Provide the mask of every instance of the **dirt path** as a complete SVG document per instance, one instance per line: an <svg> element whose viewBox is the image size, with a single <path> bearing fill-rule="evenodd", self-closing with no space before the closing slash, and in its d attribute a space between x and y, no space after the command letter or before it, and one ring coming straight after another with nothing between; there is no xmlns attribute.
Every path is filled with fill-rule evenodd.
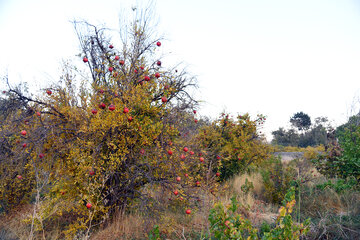
<svg viewBox="0 0 360 240"><path fill-rule="evenodd" d="M290 161L297 158L302 158L304 154L303 152L275 152L274 155L276 156L280 156L283 162L284 161Z"/></svg>

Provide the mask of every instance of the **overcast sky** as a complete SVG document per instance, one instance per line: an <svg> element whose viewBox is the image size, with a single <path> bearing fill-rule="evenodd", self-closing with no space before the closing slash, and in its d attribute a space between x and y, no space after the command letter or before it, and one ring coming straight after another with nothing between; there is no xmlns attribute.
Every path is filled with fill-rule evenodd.
<svg viewBox="0 0 360 240"><path fill-rule="evenodd" d="M360 90L360 1L352 0L226 0L222 1L200 0L156 0L155 11L158 21L157 32L166 36L161 49L169 56L169 62L184 62L192 74L196 75L200 86L195 98L203 101L199 114L214 117L224 110L234 114L248 112L254 115L260 113L268 116L264 131L270 136L270 132L282 126L288 126L289 119L295 112L302 111L314 118L320 116L326 116L336 125L344 123L352 111L359 111L359 105L352 105L359 102ZM119 28L119 17L136 4L143 6L145 1L115 0L53 0L0 0L0 72L2 76L7 70L11 82L29 82L32 87L38 88L45 87L47 83L58 80L61 59L71 58L81 62L75 55L80 52L77 39L72 25L69 21L76 19L84 19L95 24L104 24L111 28Z"/></svg>

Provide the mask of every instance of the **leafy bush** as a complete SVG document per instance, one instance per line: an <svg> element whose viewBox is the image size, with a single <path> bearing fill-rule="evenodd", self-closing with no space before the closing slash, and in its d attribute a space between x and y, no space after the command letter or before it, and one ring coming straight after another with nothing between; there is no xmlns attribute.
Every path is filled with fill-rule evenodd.
<svg viewBox="0 0 360 240"><path fill-rule="evenodd" d="M209 219L210 225L210 231L216 239L222 240L229 239L257 239L257 229L254 228L249 220L245 218L241 215L237 213L238 208L240 208L235 196L231 198L231 204L226 208L220 203L215 204L213 208L210 211Z"/></svg>
<svg viewBox="0 0 360 240"><path fill-rule="evenodd" d="M286 166L281 162L281 158L279 157L272 156L269 160L263 163L261 169L260 167L260 172L262 176L265 191L264 192L264 196L266 200L272 203L277 203L277 204L281 203L290 187L293 180L295 176L295 169L290 166Z"/></svg>
<svg viewBox="0 0 360 240"><path fill-rule="evenodd" d="M278 239L300 239L300 237L305 235L309 231L310 219L306 219L303 223L294 223L291 214L296 203L295 198L295 188L291 187L285 197L283 201L283 206L279 210L279 215L277 219L275 228L273 228L268 232L264 233L263 239L273 240Z"/></svg>
<svg viewBox="0 0 360 240"><path fill-rule="evenodd" d="M353 126L353 129L346 128L342 133L339 141L336 140L334 131L328 133L329 139L329 143L326 148L327 149L326 153L320 155L316 158L312 160L318 171L322 174L329 177L336 177L340 178L345 179L353 177L360 183L360 126Z"/></svg>
<svg viewBox="0 0 360 240"><path fill-rule="evenodd" d="M345 130L343 137L339 139L340 145L343 150L338 162L334 162L338 171L337 175L340 177L345 179L349 177L355 177L360 183L360 126L358 126L352 130L349 129Z"/></svg>
<svg viewBox="0 0 360 240"><path fill-rule="evenodd" d="M157 225L156 224L150 232L148 236L148 240L158 240L160 239L160 235L159 226Z"/></svg>
<svg viewBox="0 0 360 240"><path fill-rule="evenodd" d="M269 157L270 148L265 143L263 137L257 132L259 127L264 123L265 116L259 115L256 120L251 120L249 114L238 115L236 119L232 119L229 115L223 114L220 118L209 125L202 128L199 133L199 141L201 144L202 148L209 152L208 153L213 170L221 172L220 180L228 179L236 174L243 173L248 170L252 166L256 166Z"/></svg>
<svg viewBox="0 0 360 240"><path fill-rule="evenodd" d="M159 61L160 56L157 52L161 44L156 43L161 39L150 39L146 28L147 24L146 19L136 19L127 31L128 39L114 47L107 36L107 29L100 29L88 23L75 23L82 49L82 62L87 66L92 79L76 85L77 70L72 64L64 63L64 72L59 82L43 90L40 96L32 96L15 89L8 89L4 103L7 108L14 102L18 104L11 113L1 116L0 144L7 148L1 148L0 157L0 169L7 173L1 176L0 199L3 206L18 202L29 192L35 192L34 211L33 216L28 220L32 234L43 231L46 226L53 226L58 222L67 223L62 229L65 238L72 238L76 236L89 236L93 227L104 221L119 208L125 208L139 200L145 203L152 203L156 202L152 196L143 192L144 187L155 185L162 185L165 191L171 193L176 190L187 205L195 205L198 189L214 187L217 176L208 170L208 159L200 163L198 154L203 153L205 159L206 153L196 143L183 140L184 135L181 131L185 121L191 119L192 134L196 135L197 125L194 121L193 108L198 104L188 93L189 89L196 85L195 79L183 70L163 67Z"/></svg>
<svg viewBox="0 0 360 240"><path fill-rule="evenodd" d="M242 192L246 195L249 193L250 193L250 191L254 189L254 187L253 183L246 178L245 181L246 182L242 185L241 186L240 188Z"/></svg>
<svg viewBox="0 0 360 240"><path fill-rule="evenodd" d="M252 121L247 113L234 120L225 115L215 122L207 122L196 118L197 103L188 92L196 85L195 79L184 70L162 66L158 51L161 39L155 38L148 32L146 14L137 14L134 9L135 19L125 31L128 38L117 44L110 42L108 29L100 28L85 22L74 22L78 34L82 51L80 60L87 67L90 78L78 79L78 75L85 76L71 63L65 61L59 82L42 90L42 94L32 95L10 87L1 101L0 149L0 168L5 174L1 175L0 198L2 208L11 207L22 200L27 201L33 193L34 212L28 220L32 236L60 222L63 238L88 237L94 227L105 221L118 209L127 209L131 206L140 206L144 209L161 205L161 201L145 190L161 186L161 191L175 196L177 202L182 206L195 207L200 200L200 191L214 192L220 178L224 179L243 171L260 162L267 156L267 147L257 130L264 120L263 115Z"/></svg>
<svg viewBox="0 0 360 240"><path fill-rule="evenodd" d="M327 182L320 184L316 185L317 188L323 190L326 188L330 188L334 190L338 193L339 193L343 192L347 190L351 190L355 188L357 184L357 183L356 179L352 178L350 178L346 180L344 179L337 179L334 181L328 180Z"/></svg>

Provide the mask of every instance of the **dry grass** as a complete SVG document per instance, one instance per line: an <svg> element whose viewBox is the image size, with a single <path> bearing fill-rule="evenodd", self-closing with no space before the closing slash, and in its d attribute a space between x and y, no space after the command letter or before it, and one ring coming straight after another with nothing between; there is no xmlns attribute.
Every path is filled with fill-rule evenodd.
<svg viewBox="0 0 360 240"><path fill-rule="evenodd" d="M360 239L360 196L359 192L347 192L340 194L330 189L327 189L318 193L310 194L303 199L303 205L304 213L312 219L311 229L308 235L310 239Z"/></svg>
<svg viewBox="0 0 360 240"><path fill-rule="evenodd" d="M142 216L134 214L117 214L113 221L109 225L98 231L90 238L94 240L119 239L144 239L144 226L145 220Z"/></svg>
<svg viewBox="0 0 360 240"><path fill-rule="evenodd" d="M9 213L7 215L1 216L0 221L0 229L2 229L3 233L4 234L6 238L3 239L27 239L29 235L30 230L27 226L27 225L24 221L25 218L31 214L32 209L32 205L24 205L13 210Z"/></svg>
<svg viewBox="0 0 360 240"><path fill-rule="evenodd" d="M222 202L225 206L229 204L231 196L236 195L239 201L244 207L240 209L240 213L245 217L250 219L255 225L259 225L264 221L273 222L276 211L274 207L261 201L264 189L261 176L258 172L257 174L236 176L219 187L219 191L214 196L208 191L202 191L197 193L201 198L197 209L193 208L190 215L184 214L186 207L182 202L174 203L174 197L168 190L160 186L154 186L143 190L158 202L162 203L160 209L157 210L158 214L158 219L153 219L151 216L156 213L147 214L140 211L134 211L134 213L118 213L102 227L94 232L91 238L96 240L109 239L129 240L132 239L147 239L147 235L154 225L159 225L160 232L169 239L182 239L186 236L187 239L194 239L190 235L193 233L203 233L208 232L209 228L208 218L210 210L215 202ZM29 205L7 217L4 221L3 225L19 239L26 239L29 232L28 226L22 220L27 215L31 213L32 207ZM47 239L61 239L59 229L55 225L51 232L46 233ZM253 184L253 188L246 194L241 190L241 186L245 184L246 179ZM175 204L174 207L167 208L170 204ZM169 198L173 198L170 202Z"/></svg>
<svg viewBox="0 0 360 240"><path fill-rule="evenodd" d="M351 193L352 192L346 193L338 193L332 189L328 188L318 192L311 193L307 193L303 197L303 203L306 210L307 215L316 217L318 213L329 213L337 215L346 215L347 213L360 214L360 194L355 192Z"/></svg>
<svg viewBox="0 0 360 240"><path fill-rule="evenodd" d="M210 194L200 193L201 201L197 202L198 208L191 208L192 211L190 215L186 215L185 211L187 208L186 201L179 201L179 196L175 197L168 189L164 189L160 186L154 186L154 188L145 188L146 193L156 199L156 202L160 203L160 206L153 206L152 212L142 212L138 210L134 210L135 213L129 214L117 214L109 224L98 231L90 239L119 239L123 240L138 239L147 239L148 233L152 230L155 225L158 225L162 236L166 236L169 239L182 239L187 236L192 232L197 232L206 231L209 222L207 221L210 208L213 206L213 202L214 196Z"/></svg>
<svg viewBox="0 0 360 240"><path fill-rule="evenodd" d="M16 209L14 209L9 213L7 215L1 216L0 221L0 230L2 231L2 235L0 235L0 239L18 239L22 240L24 239L28 239L31 231L31 221L30 221L33 211L34 205L28 204L29 205L24 205ZM49 228L43 231L39 230L34 232L33 239L45 239L49 240L56 239L61 239L61 230L59 226L50 225Z"/></svg>
<svg viewBox="0 0 360 240"><path fill-rule="evenodd" d="M265 221L269 223L273 223L277 215L277 206L263 202L264 188L262 177L260 173L255 173L250 175L248 174L239 175L230 180L228 184L230 185L229 189L221 197L219 200L225 205L231 204L230 198L235 194L238 200L244 207L240 209L240 213L250 220L256 226L260 225L261 223ZM246 182L246 180L252 183L253 187L249 193L244 193L241 188Z"/></svg>
<svg viewBox="0 0 360 240"><path fill-rule="evenodd" d="M246 179L252 183L254 187L255 188L251 190L253 197L256 197L261 196L264 190L262 179L262 177L260 173L255 173L250 175L248 174L240 175L236 176L232 179L231 186L232 184L232 189L236 194L241 195L243 194L243 191L241 190L241 186L245 184L246 180ZM249 202L248 204L253 204L253 202ZM251 199L248 200L251 201Z"/></svg>
<svg viewBox="0 0 360 240"><path fill-rule="evenodd" d="M118 214L109 225L105 226L90 237L94 240L116 239L120 240L147 239L148 234L154 225L158 225L161 233L163 236L167 236L167 239L182 239L187 236L192 232L201 232L207 231L208 223L207 221L208 213L204 215L204 211L193 211L190 216L180 212L167 211L161 214L161 219L157 222L148 219L146 216L137 214Z"/></svg>
<svg viewBox="0 0 360 240"><path fill-rule="evenodd" d="M193 208L190 215L185 214L186 205L180 201L176 202L174 196L160 187L146 189L147 193L152 195L157 201L161 202L162 207L151 213L147 214L139 210L128 214L119 213L110 221L92 234L91 239L98 240L107 239L130 240L147 239L149 231L157 224L164 239L199 239L201 233L208 233L209 229L208 216L213 204L220 201L225 206L231 203L230 198L235 195L243 207L239 209L239 213L250 220L257 228L264 222L273 223L277 215L278 206L270 204L264 202L264 189L262 177L258 172L257 174L236 176L219 187L219 191L214 197L209 191L199 192L201 200L198 204L198 208ZM302 206L301 213L319 220L312 225L309 237L313 239L326 236L339 236L343 237L350 236L358 236L356 226L353 222L337 223L339 217L343 219L360 215L360 194L356 193L339 194L330 189L319 192L312 190L313 180L304 184L301 202ZM0 219L0 239L27 239L30 228L22 220L31 213L32 205L27 205ZM46 233L46 239L61 239L59 228L55 226L50 232ZM244 193L241 188L247 180L253 184L253 189L248 193ZM312 174L318 175L315 169L303 167L302 162L296 167L314 170ZM169 197L174 199L170 202ZM157 219L153 218L155 214Z"/></svg>

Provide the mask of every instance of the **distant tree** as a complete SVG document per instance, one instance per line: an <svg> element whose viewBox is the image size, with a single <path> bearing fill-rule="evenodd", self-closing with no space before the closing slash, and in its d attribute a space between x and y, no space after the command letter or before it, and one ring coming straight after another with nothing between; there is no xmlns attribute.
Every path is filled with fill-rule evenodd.
<svg viewBox="0 0 360 240"><path fill-rule="evenodd" d="M281 127L277 130L272 132L273 138L272 143L276 145L289 146L298 146L300 137L298 133L293 129L285 130L285 129Z"/></svg>
<svg viewBox="0 0 360 240"><path fill-rule="evenodd" d="M318 117L316 118L315 119L315 124L316 126L321 125L325 127L325 126L329 127L328 121L329 121L327 117Z"/></svg>
<svg viewBox="0 0 360 240"><path fill-rule="evenodd" d="M308 130L312 124L309 115L306 114L302 112L297 112L299 113L295 113L290 119L290 123L296 128L300 131L304 130Z"/></svg>
<svg viewBox="0 0 360 240"><path fill-rule="evenodd" d="M309 131L308 131L299 135L299 142L298 147L317 146L323 144L321 145L326 145L327 143L327 128L329 128L328 119L325 117L319 117L315 119L315 124L313 124Z"/></svg>
<svg viewBox="0 0 360 240"><path fill-rule="evenodd" d="M293 129L286 130L281 127L277 130L272 132L273 137L272 144L280 145L285 146L291 146L304 147L311 146L326 145L327 141L327 129L329 128L328 119L325 117L319 117L315 119L315 123L311 125L310 117L307 115L304 117L298 117L303 114L296 113L291 119L294 126L298 123L299 127L302 123L304 130L304 125L308 125L310 121L310 127L309 125L307 131L300 133ZM302 122L301 118L306 120Z"/></svg>

